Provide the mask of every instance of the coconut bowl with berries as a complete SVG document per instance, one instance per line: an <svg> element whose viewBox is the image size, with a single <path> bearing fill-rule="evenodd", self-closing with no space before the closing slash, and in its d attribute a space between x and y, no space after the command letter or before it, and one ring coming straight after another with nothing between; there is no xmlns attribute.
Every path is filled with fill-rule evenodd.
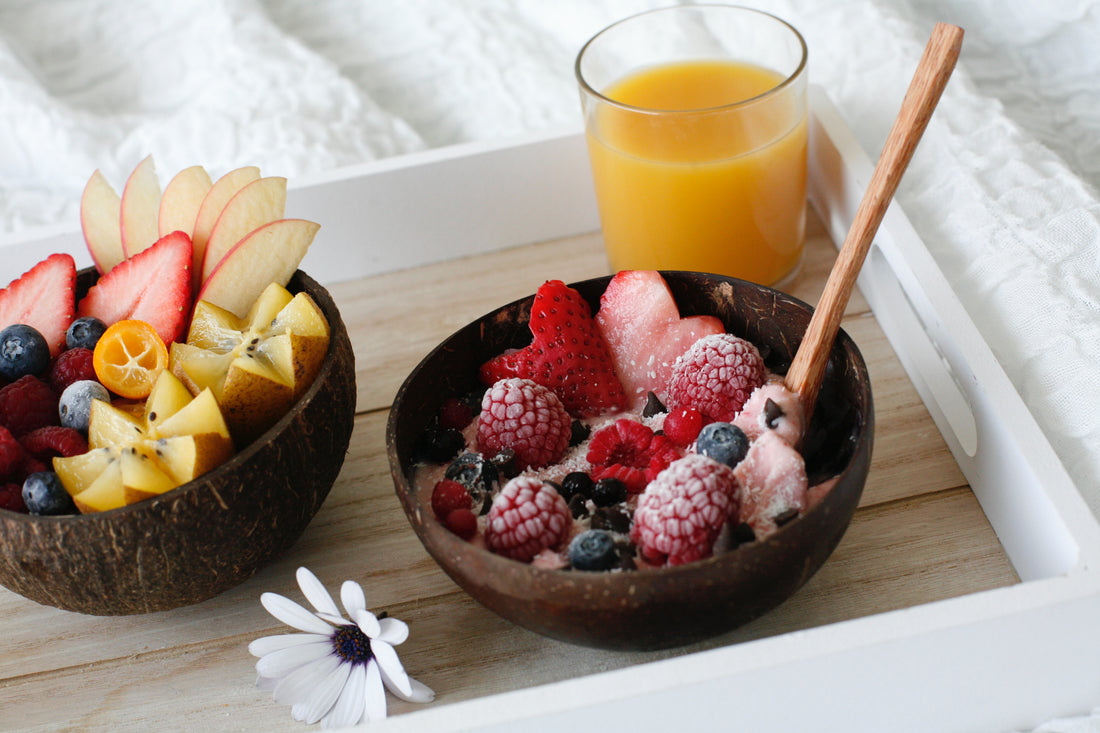
<svg viewBox="0 0 1100 733"><path fill-rule="evenodd" d="M774 289L708 273L623 273L573 284L547 282L534 296L510 303L469 324L438 345L407 377L393 404L387 430L388 454L396 493L417 536L442 569L484 607L519 625L561 641L608 649L649 650L686 644L727 632L770 610L796 592L829 557L854 515L869 469L875 425L868 372L857 347L843 331L838 335L808 426L802 426L799 404L785 401L780 384L810 320L811 307Z"/></svg>
<svg viewBox="0 0 1100 733"><path fill-rule="evenodd" d="M0 371L12 368L18 378L0 389L0 456L22 456L22 461L0 459L0 536L0 584L38 603L92 615L125 615L167 610L204 601L241 583L288 550L318 511L340 471L350 440L356 394L352 346L337 307L326 289L297 268L319 225L283 216L286 179L261 177L255 168L241 168L213 181L200 166L182 171L161 191L150 157L137 166L119 197L96 171L82 198L82 229L95 267L77 271L71 256L55 253L0 292L0 327L29 323L50 351L45 370L22 363L22 348L0 336Z"/></svg>

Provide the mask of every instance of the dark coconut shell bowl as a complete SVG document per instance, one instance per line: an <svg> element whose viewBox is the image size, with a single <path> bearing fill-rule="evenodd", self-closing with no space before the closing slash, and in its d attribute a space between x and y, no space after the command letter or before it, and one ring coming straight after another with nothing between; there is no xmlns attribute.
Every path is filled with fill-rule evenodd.
<svg viewBox="0 0 1100 733"><path fill-rule="evenodd" d="M871 388L864 361L853 341L842 331L837 338L803 450L810 484L836 477L836 483L822 501L763 540L752 542L702 561L671 568L605 572L542 569L495 555L456 536L439 523L413 485L417 443L447 395L462 395L479 388L478 365L506 349L524 347L532 340L527 326L533 296L505 306L464 327L433 350L406 379L393 404L387 430L388 454L397 493L410 523L426 549L449 576L477 601L506 619L541 634L575 644L621 650L650 650L692 643L733 629L779 605L807 581L829 556L847 528L862 493L871 458L874 424ZM805 331L811 312L810 306L773 289L730 278L700 273L664 272L682 315L710 314L719 317L729 331L756 343L772 371L784 373ZM596 311L609 277L572 284Z"/></svg>
<svg viewBox="0 0 1100 733"><path fill-rule="evenodd" d="M33 516L0 510L0 584L32 600L66 610L97 615L128 615L167 610L201 602L239 585L286 551L300 536L325 499L344 461L352 431L356 393L353 349L338 310L329 293L305 273L298 271L287 286L292 293L304 291L312 296L328 320L331 333L328 353L314 384L276 425L225 463L197 479L157 497L101 513L67 516ZM82 270L78 277L78 296L95 282L95 270Z"/></svg>

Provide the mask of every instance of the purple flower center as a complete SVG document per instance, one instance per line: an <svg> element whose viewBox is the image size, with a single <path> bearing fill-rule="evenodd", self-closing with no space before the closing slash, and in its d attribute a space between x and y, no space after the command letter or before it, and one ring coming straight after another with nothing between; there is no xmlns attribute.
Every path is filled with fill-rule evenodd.
<svg viewBox="0 0 1100 733"><path fill-rule="evenodd" d="M334 650L341 659L352 664L366 664L373 656L371 651L370 640L356 624L339 626L333 634L332 641Z"/></svg>

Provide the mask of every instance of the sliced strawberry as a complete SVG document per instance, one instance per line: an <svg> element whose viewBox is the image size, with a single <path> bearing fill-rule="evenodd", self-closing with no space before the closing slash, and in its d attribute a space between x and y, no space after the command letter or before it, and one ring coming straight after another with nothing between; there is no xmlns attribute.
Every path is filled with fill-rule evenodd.
<svg viewBox="0 0 1100 733"><path fill-rule="evenodd" d="M622 407L625 400L623 389L615 373L607 347L592 317L590 307L578 292L559 281L548 281L538 289L533 301L529 325L533 336L532 344L523 349L499 355L482 365L479 376L487 386L503 378L516 377L529 379L554 391L570 413L575 416L591 416Z"/></svg>
<svg viewBox="0 0 1100 733"><path fill-rule="evenodd" d="M74 317L76 271L74 259L69 254L55 253L40 262L0 292L0 329L19 323L31 326L40 332L50 347L51 356L56 357L64 347L66 332Z"/></svg>
<svg viewBox="0 0 1100 733"><path fill-rule="evenodd" d="M162 237L150 247L117 265L104 275L79 303L77 311L79 316L94 316L109 326L121 320L133 319L145 321L152 325L166 345L183 336L191 304L191 276L192 244L188 234L178 231Z"/></svg>
<svg viewBox="0 0 1100 733"><path fill-rule="evenodd" d="M613 277L601 298L600 308L595 317L600 332L607 344L616 373L626 393L629 407L637 409L644 405L648 392L653 392L664 402L673 363L702 336L724 332L725 328L718 318L710 316L694 316L681 318L678 307L663 277L657 271L621 271Z"/></svg>

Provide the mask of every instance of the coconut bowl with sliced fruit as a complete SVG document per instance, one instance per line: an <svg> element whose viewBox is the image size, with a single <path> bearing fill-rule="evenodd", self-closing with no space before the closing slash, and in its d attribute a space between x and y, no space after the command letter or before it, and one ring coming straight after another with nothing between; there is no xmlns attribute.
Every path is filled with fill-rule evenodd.
<svg viewBox="0 0 1100 733"><path fill-rule="evenodd" d="M40 457L72 504L53 516L0 509L0 584L39 603L98 616L154 612L201 602L239 584L285 552L297 540L324 501L339 472L350 441L356 393L353 350L339 312L327 290L297 268L318 229L315 223L282 218L285 180L260 178L255 168L240 169L213 182L201 167L188 168L172 179L162 195L150 157L137 166L119 197L98 172L91 177L82 202L82 226L95 267L76 273L69 256L53 256L0 292L0 329L12 322L31 322L55 343L74 319L98 319L105 331L94 346L94 378L110 388L109 401L94 398L86 408L85 449ZM202 228L204 245L212 239L221 252L202 278L192 269L215 249L197 255L192 239Z"/></svg>
<svg viewBox="0 0 1100 733"><path fill-rule="evenodd" d="M644 494L604 502L592 491L579 512L575 498L567 501L572 517L592 528L601 511L615 537L615 561L609 570L580 569L573 546L582 526L568 530L532 560L520 561L502 553L493 535L512 531L506 510L497 514L498 498L475 497L471 511L481 514L473 528L449 521L465 511L436 493L447 477L468 484L470 459L455 456L480 440L486 419L476 398L501 369L537 371L544 355L554 362L561 354L535 336L556 323L574 323L599 316L602 297L613 279L604 277L571 285L586 305L579 307L556 294L540 302L540 294L511 303L474 321L441 343L413 370L396 395L387 429L388 454L396 493L417 536L442 569L476 600L506 619L544 635L572 643L609 649L646 650L687 644L729 631L772 609L796 592L821 566L843 536L858 503L869 468L874 428L872 397L866 367L855 344L842 332L835 342L829 368L800 447L804 460L804 504L755 538L739 537L731 520L714 541L712 554L680 564L653 562L639 544L632 551L625 542L635 538L626 525L613 525ZM619 302L636 306L636 320L627 305L616 314L614 332L627 338L613 347L622 363L637 362L636 350L648 343L657 350L680 351L715 325L753 343L771 374L784 374L810 320L811 307L778 291L727 277L696 273L664 272L668 292L653 298L636 288L622 295ZM436 439L456 402L467 405L478 427L464 430L465 441L435 455ZM622 414L634 425L645 424L648 402L624 391ZM517 484L532 471L509 481L505 461L485 453L479 480L486 480L485 463L496 464L497 484ZM573 461L567 452L560 465L543 468L536 475L549 476L554 470L595 473L594 464ZM586 372L585 389L599 379L594 368ZM592 341L582 334L560 341L578 344ZM558 500L544 495L537 502L553 508ZM673 316L655 301L668 296ZM699 455L680 459L698 466ZM560 382L567 390L577 381L570 378ZM522 494L513 493L511 499L518 508ZM555 489L566 480L547 479ZM576 423L576 402L569 410ZM592 422L593 434L604 429ZM543 522L541 532L557 519Z"/></svg>

